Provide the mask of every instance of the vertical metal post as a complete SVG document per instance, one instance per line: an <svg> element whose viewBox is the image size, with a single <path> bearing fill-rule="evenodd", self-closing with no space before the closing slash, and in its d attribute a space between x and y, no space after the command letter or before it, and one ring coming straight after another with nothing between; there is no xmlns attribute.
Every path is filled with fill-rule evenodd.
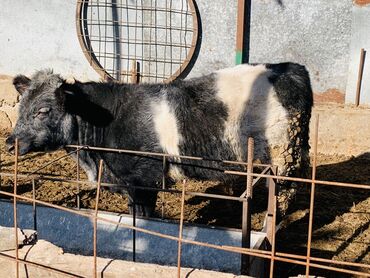
<svg viewBox="0 0 370 278"><path fill-rule="evenodd" d="M80 179L80 169L79 156L80 152L78 149L76 156L77 156L76 175L77 181L81 180ZM80 209L80 185L81 184L77 183L77 196L76 200L77 204L77 208Z"/></svg>
<svg viewBox="0 0 370 278"><path fill-rule="evenodd" d="M312 237L313 219L314 200L315 196L315 180L316 176L317 154L317 149L318 135L319 115L316 117L315 128L314 143L314 147L313 149L314 153L312 169L312 182L311 186L310 203L309 219L308 236L307 245L306 266L306 277L310 276L309 275L310 260L311 242Z"/></svg>
<svg viewBox="0 0 370 278"><path fill-rule="evenodd" d="M166 189L166 156L163 156L162 171L162 189ZM161 218L164 219L164 207L165 203L164 192L161 192Z"/></svg>
<svg viewBox="0 0 370 278"><path fill-rule="evenodd" d="M98 177L97 186L97 190L96 197L94 214L93 223L93 252L94 260L93 277L96 278L97 278L97 222L98 210L98 206L100 195L100 191L101 179L103 168L103 160L100 160L99 165Z"/></svg>
<svg viewBox="0 0 370 278"><path fill-rule="evenodd" d="M13 202L13 211L14 221L15 241L15 251L16 267L16 277L18 278L19 276L19 260L18 239L18 233L17 212L17 196L16 198L17 192L17 179L18 165L18 161L19 143L17 137L15 140L15 153L14 180L14 186L13 191L14 195Z"/></svg>
<svg viewBox="0 0 370 278"><path fill-rule="evenodd" d="M238 0L237 26L236 43L236 55L235 60L236 64L246 63L249 62L249 53L250 45L249 47L250 41L249 43L250 29L251 5L251 0Z"/></svg>
<svg viewBox="0 0 370 278"><path fill-rule="evenodd" d="M246 195L246 199L243 203L242 224L242 248L250 248L251 228L251 216L252 196L253 190L252 186L253 180L253 166L254 146L254 142L253 138L248 138L247 166L247 174ZM242 253L241 258L241 274L248 274L250 270L250 256Z"/></svg>
<svg viewBox="0 0 370 278"><path fill-rule="evenodd" d="M34 230L37 231L37 214L36 210L35 193L35 180L33 177L32 182L32 197L33 203L32 201L33 207L33 218L34 226Z"/></svg>
<svg viewBox="0 0 370 278"><path fill-rule="evenodd" d="M140 83L139 82L139 77L140 65L136 60L132 60L131 65L131 83L136 84ZM132 261L135 262L136 260L136 230L132 230ZM136 209L135 200L132 204L132 210L133 214L132 218L133 224L132 224L135 228L136 224Z"/></svg>
<svg viewBox="0 0 370 278"><path fill-rule="evenodd" d="M178 251L178 263L177 261L178 268L177 277L180 278L181 274L181 257L182 239L183 229L184 211L185 193L185 189L186 181L184 180L183 182L181 200L181 212L180 217L179 232Z"/></svg>
<svg viewBox="0 0 370 278"><path fill-rule="evenodd" d="M360 60L358 74L357 85L356 92L356 96L355 103L356 107L359 106L360 102L361 87L363 74L364 64L364 63L366 52L363 47L360 51Z"/></svg>
<svg viewBox="0 0 370 278"><path fill-rule="evenodd" d="M275 228L276 228L277 206L277 192L276 183L274 179L273 178L269 178L270 182L269 187L269 209L270 211L270 206L272 206L272 220L268 229L267 235L271 237L271 252L270 269L270 273L269 277L272 278L274 277L274 270L275 250L276 242L275 238L276 234ZM277 167L275 166L271 168L270 174L273 175L277 175ZM271 196L270 194L271 191Z"/></svg>
<svg viewBox="0 0 370 278"><path fill-rule="evenodd" d="M136 230L132 230L133 242L132 240L133 244L133 248L132 259L134 263L136 260ZM136 207L134 202L133 204L133 219L132 217L133 223L133 227L136 227Z"/></svg>
<svg viewBox="0 0 370 278"><path fill-rule="evenodd" d="M272 245L273 233L273 220L276 203L277 190L276 185L274 178L270 177L266 179L266 180L268 191L268 206L267 211L266 226L266 230L267 238L270 244ZM269 170L270 175L275 175L277 172L277 167L275 166L271 166L270 172Z"/></svg>

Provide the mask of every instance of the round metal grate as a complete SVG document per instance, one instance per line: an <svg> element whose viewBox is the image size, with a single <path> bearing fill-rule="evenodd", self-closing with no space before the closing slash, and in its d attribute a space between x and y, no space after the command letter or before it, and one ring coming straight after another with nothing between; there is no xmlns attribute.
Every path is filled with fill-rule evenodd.
<svg viewBox="0 0 370 278"><path fill-rule="evenodd" d="M82 49L90 64L104 79L113 79L123 82L154 82L162 81L167 82L177 78L187 68L192 57L197 43L198 33L198 20L195 6L193 0L113 0L109 1L95 0L79 0L77 6L76 18L78 36Z"/></svg>

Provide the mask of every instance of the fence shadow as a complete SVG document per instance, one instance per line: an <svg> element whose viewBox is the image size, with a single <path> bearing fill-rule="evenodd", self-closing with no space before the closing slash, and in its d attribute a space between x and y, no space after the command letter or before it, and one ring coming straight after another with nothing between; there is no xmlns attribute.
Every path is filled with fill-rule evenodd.
<svg viewBox="0 0 370 278"><path fill-rule="evenodd" d="M311 255L331 259L334 257L338 260L347 260L361 263L370 248L366 248L366 242L357 239L368 229L370 224L368 220L361 218L360 215L370 215L370 191L368 190L316 185L313 224L312 250ZM298 193L296 200L291 206L289 210L291 216L295 214L290 220L291 223L279 231L277 238L277 250L283 252L288 252L297 254L306 255L306 252L309 210L309 197L311 185L302 185L302 189ZM317 167L317 173L316 178L320 180L336 181L340 182L364 184L370 184L370 153L365 153L357 157L353 157L348 160L336 163L326 163ZM281 277L285 277L305 273L304 267L296 265L294 266L283 263L277 263L277 272ZM337 277L338 273L332 273L316 269L312 269L310 274L323 275L327 277ZM347 256L343 253L347 248L351 249L352 256ZM353 245L362 241L363 248ZM341 277L347 277L342 272Z"/></svg>

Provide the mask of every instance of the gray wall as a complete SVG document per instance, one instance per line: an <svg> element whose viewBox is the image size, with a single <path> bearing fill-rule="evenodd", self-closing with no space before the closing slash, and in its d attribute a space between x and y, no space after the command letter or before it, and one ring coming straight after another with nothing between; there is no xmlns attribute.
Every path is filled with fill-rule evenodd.
<svg viewBox="0 0 370 278"><path fill-rule="evenodd" d="M352 31L351 38L350 55L349 70L346 94L346 103L354 103L355 101L358 74L360 59L360 49L363 48L368 51L365 57L363 76L360 98L360 104L370 104L370 34L370 5L362 7L358 6L353 6L352 21Z"/></svg>
<svg viewBox="0 0 370 278"><path fill-rule="evenodd" d="M347 90L347 101L352 102L358 63L356 59L360 47L369 47L369 29L370 7L353 7L352 0L278 0L252 0L250 63L292 61L306 65L310 71L314 92L321 93L333 88L343 93ZM72 75L83 80L98 80L99 76L90 66L83 54L78 41L75 28L75 0L52 1L40 0L19 1L1 0L0 19L0 74L14 75L20 72L30 74L40 68L50 67L66 76ZM191 77L206 74L216 69L232 66L235 60L235 45L237 0L198 0L197 4L201 15L202 27L202 41L199 56L189 76ZM370 84L365 80L363 86L364 93L369 90ZM369 75L369 63L365 63L365 76ZM370 98L365 95L362 101L370 104Z"/></svg>
<svg viewBox="0 0 370 278"><path fill-rule="evenodd" d="M91 68L82 51L78 41L75 25L75 20L76 0L60 0L56 1L42 0L21 0L17 1L7 0L0 0L0 74L13 75L20 73L31 74L36 70L43 68L52 68L57 72L63 73L65 76L73 75L81 79L98 79L98 74Z"/></svg>
<svg viewBox="0 0 370 278"><path fill-rule="evenodd" d="M351 14L352 0L302 0L298 1L286 0L281 0L281 5L276 1L252 1L251 30L251 41L250 62L254 63L261 62L272 62L293 61L306 65L310 73L314 92L322 92L334 88L344 93L346 86L348 67L351 26Z"/></svg>

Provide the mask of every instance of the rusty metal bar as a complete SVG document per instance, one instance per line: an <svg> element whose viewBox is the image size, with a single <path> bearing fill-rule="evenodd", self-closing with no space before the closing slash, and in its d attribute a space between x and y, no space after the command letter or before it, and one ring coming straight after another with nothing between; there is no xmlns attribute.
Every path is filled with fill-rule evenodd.
<svg viewBox="0 0 370 278"><path fill-rule="evenodd" d="M193 156L181 155L177 155L165 153L152 152L138 151L130 150L126 149L110 148L90 146L72 145L67 145L64 147L69 148L80 148L80 150L93 151L100 151L113 152L129 154L138 155L144 155L160 157L167 157L183 159L196 160L196 161L200 160L216 162L235 165L242 165L247 166L247 163L242 161L233 161L216 159L208 158ZM257 167L267 167L271 166L270 164L254 163L253 165Z"/></svg>
<svg viewBox="0 0 370 278"><path fill-rule="evenodd" d="M98 206L100 195L100 187L102 174L103 168L103 160L100 160L99 165L98 175L97 188L95 206L93 222L93 252L94 260L93 277L97 278L97 222L98 210Z"/></svg>
<svg viewBox="0 0 370 278"><path fill-rule="evenodd" d="M68 153L57 158L45 164L28 174L28 176L32 176L32 175L37 173L39 171L45 168L62 159L66 157L70 156L75 153L76 153L81 149L83 149L80 147L73 151L69 152Z"/></svg>
<svg viewBox="0 0 370 278"><path fill-rule="evenodd" d="M256 177L258 178L254 179L251 187L253 188L262 178L260 177ZM245 198L247 194L247 188L240 196L240 198ZM261 173L262 174L266 174L270 169L270 167L266 167Z"/></svg>
<svg viewBox="0 0 370 278"><path fill-rule="evenodd" d="M364 48L361 48L360 53L360 60L359 65L357 82L356 93L355 106L358 107L360 103L361 88L363 75L364 65L365 56L366 50L365 52Z"/></svg>
<svg viewBox="0 0 370 278"><path fill-rule="evenodd" d="M318 180L314 180L316 185L335 186L349 188L353 188L370 190L370 185L364 184L345 183L343 182L335 182ZM257 177L262 177L267 178L272 177L279 180L293 181L297 182L306 183L312 183L313 181L312 179L297 178L293 177L281 176L278 175L274 176L263 174L253 173L252 176ZM225 174L229 174L243 176L247 176L248 174L244 172L225 170L224 172Z"/></svg>
<svg viewBox="0 0 370 278"><path fill-rule="evenodd" d="M19 276L19 258L18 237L18 232L17 211L17 184L18 164L19 144L18 138L16 138L15 141L15 151L14 162L15 160L14 167L14 182L13 195L14 193L13 200L13 213L15 237L15 248L16 268L16 277L18 278Z"/></svg>
<svg viewBox="0 0 370 278"><path fill-rule="evenodd" d="M315 123L315 128L313 155L312 178L311 190L310 199L309 220L308 233L307 245L306 266L306 277L310 276L309 275L310 260L311 248L312 233L313 225L313 212L314 208L315 192L315 182L317 162L317 153L318 133L319 119L319 115L317 115Z"/></svg>
<svg viewBox="0 0 370 278"><path fill-rule="evenodd" d="M315 180L315 185L334 186L370 190L370 185L366 184L360 184L339 182L325 181L319 180ZM308 179L291 177L275 175L253 173L252 176L257 177L268 178L272 177L272 178L280 180L293 181L304 183L312 183L312 179ZM45 180L57 181L69 183L95 185L95 182L85 181L80 181L50 177L45 177L45 175L32 175L31 178ZM232 200L237 200L242 201L242 199L238 197L229 196L195 192L188 191L189 195L199 196ZM243 176L247 176L248 174L244 172L233 171L225 170L224 173L227 174ZM168 189L164 190L154 188L142 187L148 189L146 190L169 192L177 193L181 194L181 191L172 190ZM115 184L111 183L102 183L101 186L109 187L116 186L120 186L124 187L124 185ZM26 175L18 174L18 177L23 178L30 178L29 174ZM9 177L14 175L9 173L0 173L0 175Z"/></svg>
<svg viewBox="0 0 370 278"><path fill-rule="evenodd" d="M370 185L364 184L360 184L337 182L325 181L319 180L315 180L315 185L336 186L348 188L354 188L361 189L370 190ZM275 179L280 180L294 181L304 183L312 183L312 179L307 179L290 177L275 175L253 173L252 176L256 177L269 178L271 177ZM96 182L84 181L80 181L50 177L45 177L45 175L32 175L31 178L43 180L59 181L60 182L80 184L96 185ZM204 197L211 198L216 198L228 200L232 200L243 201L243 198L236 197L230 196L188 191L187 193L188 195ZM181 191L178 190L166 189L165 190L156 188L142 187L137 186L137 188L144 189L151 191L159 191L176 193L181 194ZM229 174L243 176L247 176L249 173L242 172L225 170L224 173ZM125 185L116 184L110 183L102 183L101 186L107 187L111 187L116 186L125 187ZM10 177L14 174L6 173L0 173L0 175ZM27 175L18 174L18 177L23 178L28 178L31 176Z"/></svg>
<svg viewBox="0 0 370 278"><path fill-rule="evenodd" d="M207 193L189 191L188 190L187 195L202 197L207 198L214 198L219 199L239 201L242 201L246 198L235 197L226 195L222 195ZM92 186L88 189L95 189L96 187L96 182L84 181L80 181L64 179L55 178L49 177L37 176L33 176L34 179L46 180L63 182L65 183L88 184ZM181 190L170 189L152 188L141 186L135 186L135 188L140 189L144 189L149 191L168 192L176 194L181 194ZM101 183L102 188L103 187L108 187L119 186L123 188L128 188L129 186L128 185L118 184L105 183ZM6 173L0 173L0 175L7 176L12 176L12 174ZM26 177L28 176L24 175L18 174L18 177Z"/></svg>
<svg viewBox="0 0 370 278"><path fill-rule="evenodd" d="M186 181L184 180L183 182L181 200L181 206L180 219L179 228L178 247L178 252L177 271L177 277L180 278L181 274L181 260L182 242L183 230L184 212L185 195L185 191Z"/></svg>
<svg viewBox="0 0 370 278"><path fill-rule="evenodd" d="M253 181L253 176L251 175L253 172L254 147L254 142L253 138L248 138L247 147L247 172L248 174L246 184L246 199L243 203L242 220L242 248L250 248L251 234L251 209L252 205L253 185L252 187ZM249 274L250 270L250 257L247 255L241 255L241 274Z"/></svg>
<svg viewBox="0 0 370 278"><path fill-rule="evenodd" d="M269 195L268 212L268 214L272 208L272 216L271 223L267 223L268 227L267 236L271 238L271 250L270 269L270 278L274 278L274 261L276 257L275 251L276 245L276 228L277 206L277 190L275 181L271 178L269 180ZM277 174L277 167L275 167L275 169L270 171L274 171L273 174Z"/></svg>
<svg viewBox="0 0 370 278"><path fill-rule="evenodd" d="M267 238L271 246L272 244L273 230L272 228L273 224L274 210L274 206L275 206L274 202L276 202L276 196L277 192L276 188L276 184L275 180L271 177L266 179L267 186L268 190L268 205L266 219L266 225L265 229ZM275 175L277 172L277 168L278 167L274 166L269 169L271 175Z"/></svg>
<svg viewBox="0 0 370 278"><path fill-rule="evenodd" d="M334 260L330 259L326 259L317 257L310 257L310 261L313 261L327 263L341 265L353 267L363 268L367 268L370 269L370 265L363 264L343 261ZM307 257L302 255L293 254L280 252L276 252L276 255L281 257L294 258L304 260L306 260Z"/></svg>

